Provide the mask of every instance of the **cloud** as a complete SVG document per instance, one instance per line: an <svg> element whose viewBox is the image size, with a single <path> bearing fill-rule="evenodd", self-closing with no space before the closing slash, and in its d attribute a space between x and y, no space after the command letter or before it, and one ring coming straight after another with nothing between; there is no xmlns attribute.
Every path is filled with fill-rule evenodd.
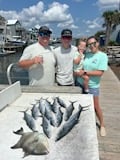
<svg viewBox="0 0 120 160"><path fill-rule="evenodd" d="M0 11L0 15L1 15L7 19L18 19L22 24L25 28L29 28L33 27L37 25L43 25L53 23L57 23L58 27L68 26L72 28L75 28L74 21L71 14L69 12L69 6L66 4L62 4L58 2L54 2L48 6L47 10L42 1L40 1L35 5L31 6L27 8L23 8L23 10L19 12L15 11Z"/></svg>
<svg viewBox="0 0 120 160"><path fill-rule="evenodd" d="M96 3L100 9L118 9L119 7L119 0L98 0L98 2Z"/></svg>
<svg viewBox="0 0 120 160"><path fill-rule="evenodd" d="M90 29L101 28L102 20L101 18L95 18L94 20L90 20L84 21L86 20L82 21L87 25L88 25L89 30Z"/></svg>

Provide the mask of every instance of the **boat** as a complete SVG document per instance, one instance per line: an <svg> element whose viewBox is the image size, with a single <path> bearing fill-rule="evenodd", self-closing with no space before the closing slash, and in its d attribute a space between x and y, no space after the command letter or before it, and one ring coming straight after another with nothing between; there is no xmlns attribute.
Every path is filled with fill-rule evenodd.
<svg viewBox="0 0 120 160"><path fill-rule="evenodd" d="M17 51L13 50L6 50L2 48L0 48L0 54L4 55L9 54L15 53Z"/></svg>

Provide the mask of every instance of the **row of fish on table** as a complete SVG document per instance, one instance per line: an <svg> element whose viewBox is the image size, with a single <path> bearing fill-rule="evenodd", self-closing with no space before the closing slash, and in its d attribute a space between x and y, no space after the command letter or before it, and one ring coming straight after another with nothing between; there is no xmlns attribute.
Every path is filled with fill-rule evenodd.
<svg viewBox="0 0 120 160"><path fill-rule="evenodd" d="M24 157L31 154L34 155L39 155L48 154L49 152L49 144L48 139L52 139L56 142L60 140L70 132L76 124L78 124L81 112L84 111L88 110L89 105L87 106L81 106L81 104L76 101L67 101L67 102L63 99L59 97L52 97L53 101L52 102L48 100L50 98L42 98L42 97L33 104L31 109L28 108L28 109L24 111L19 111L24 113L23 118L26 124L32 131L33 132L24 132L24 130L22 127L18 130L13 132L16 134L22 135L19 141L13 146L10 148L14 149L18 148L22 148L24 152ZM43 133L39 132L39 131L36 126L36 121L37 123L38 119L40 119L41 124L38 125L43 128L42 129ZM29 113L28 110L32 110Z"/></svg>

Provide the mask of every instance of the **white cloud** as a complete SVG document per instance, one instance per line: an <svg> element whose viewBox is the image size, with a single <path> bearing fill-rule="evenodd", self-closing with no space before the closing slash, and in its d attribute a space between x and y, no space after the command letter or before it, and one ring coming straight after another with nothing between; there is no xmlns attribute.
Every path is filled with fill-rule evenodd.
<svg viewBox="0 0 120 160"><path fill-rule="evenodd" d="M49 9L42 14L44 14L43 17L44 15L44 20L46 20L55 22L62 21L60 22L64 21L62 22L69 20L73 19L72 18L71 14L69 13L68 12L69 6L65 4L61 4L57 2L53 2L49 7Z"/></svg>
<svg viewBox="0 0 120 160"><path fill-rule="evenodd" d="M85 21L84 19L84 22L86 24L87 24L89 29L101 28L102 20L101 18L95 18L95 19L90 21L90 20Z"/></svg>
<svg viewBox="0 0 120 160"><path fill-rule="evenodd" d="M118 9L119 7L119 0L98 0L98 2L96 3L99 7L101 9Z"/></svg>
<svg viewBox="0 0 120 160"><path fill-rule="evenodd" d="M58 27L67 26L67 25L72 28L75 28L74 21L71 14L69 12L69 6L66 4L62 4L58 2L53 2L53 3L49 5L47 9L46 8L43 1L39 1L36 5L31 6L28 8L23 8L23 10L19 12L13 11L0 11L0 15L1 15L7 19L16 19L20 20L20 21L24 27L29 28L34 27L36 25L43 25L53 23L57 23L58 25Z"/></svg>

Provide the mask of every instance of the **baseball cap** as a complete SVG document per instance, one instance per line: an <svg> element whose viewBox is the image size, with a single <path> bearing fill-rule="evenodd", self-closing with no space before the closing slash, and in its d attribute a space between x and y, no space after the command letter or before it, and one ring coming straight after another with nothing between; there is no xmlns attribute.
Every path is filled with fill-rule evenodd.
<svg viewBox="0 0 120 160"><path fill-rule="evenodd" d="M63 29L61 33L61 36L68 36L72 37L72 31L69 29Z"/></svg>
<svg viewBox="0 0 120 160"><path fill-rule="evenodd" d="M46 26L41 26L39 29L39 33L47 33L51 34L53 32Z"/></svg>

